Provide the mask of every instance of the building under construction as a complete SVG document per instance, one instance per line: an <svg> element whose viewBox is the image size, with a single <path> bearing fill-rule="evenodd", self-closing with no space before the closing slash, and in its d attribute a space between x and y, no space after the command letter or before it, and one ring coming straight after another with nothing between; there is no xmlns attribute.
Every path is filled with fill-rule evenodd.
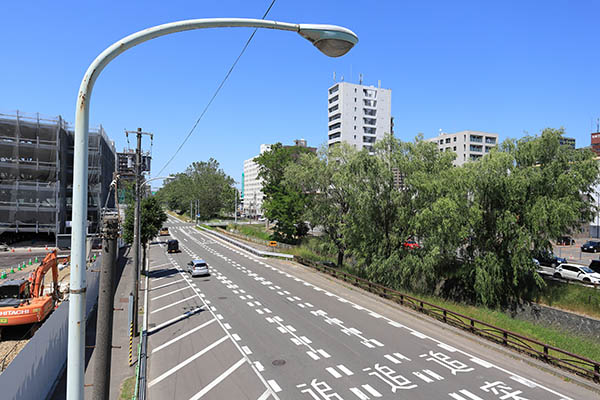
<svg viewBox="0 0 600 400"><path fill-rule="evenodd" d="M0 114L0 238L16 237L20 233L46 233L54 235L70 233L72 203L73 155L74 133L61 116L54 118L43 118L38 115L27 115L18 112L12 115ZM98 129L91 129L89 137L88 192L88 233L94 233L99 229L100 212L108 197L111 183L115 169L115 152L114 143L109 140L101 125ZM114 207L114 202L111 196L108 200L108 207Z"/></svg>

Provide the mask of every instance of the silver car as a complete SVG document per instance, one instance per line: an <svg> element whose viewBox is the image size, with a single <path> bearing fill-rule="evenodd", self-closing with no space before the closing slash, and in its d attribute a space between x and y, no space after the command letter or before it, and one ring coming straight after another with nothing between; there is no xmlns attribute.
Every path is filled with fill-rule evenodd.
<svg viewBox="0 0 600 400"><path fill-rule="evenodd" d="M207 264L204 260L200 259L196 260L193 260L188 263L188 271L191 275L192 277L199 276L209 275L209 272Z"/></svg>

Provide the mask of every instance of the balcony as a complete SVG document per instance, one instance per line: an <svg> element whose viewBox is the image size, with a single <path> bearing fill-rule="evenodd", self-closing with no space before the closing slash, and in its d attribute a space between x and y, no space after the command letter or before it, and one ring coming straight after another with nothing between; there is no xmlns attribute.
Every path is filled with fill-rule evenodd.
<svg viewBox="0 0 600 400"><path fill-rule="evenodd" d="M339 113L334 115L330 117L329 118L329 122L336 120L341 118L341 113Z"/></svg>
<svg viewBox="0 0 600 400"><path fill-rule="evenodd" d="M335 85L335 86L330 89L329 88L329 93L330 95L336 93L338 90L339 89L339 85Z"/></svg>
<svg viewBox="0 0 600 400"><path fill-rule="evenodd" d="M491 144L495 145L496 143L496 138L492 137L486 137L485 139L485 143L487 144Z"/></svg>
<svg viewBox="0 0 600 400"><path fill-rule="evenodd" d="M329 104L331 104L335 102L340 98L338 97L340 96L336 95L335 96L329 99Z"/></svg>
<svg viewBox="0 0 600 400"><path fill-rule="evenodd" d="M328 136L329 140L332 140L340 137L341 136L341 132L339 132L331 134Z"/></svg>
<svg viewBox="0 0 600 400"><path fill-rule="evenodd" d="M369 107L375 108L378 101L374 100L365 99L363 100L364 106Z"/></svg>
<svg viewBox="0 0 600 400"><path fill-rule="evenodd" d="M376 116L376 110L374 109L368 109L364 108L363 111L364 111L364 115L372 116Z"/></svg>
<svg viewBox="0 0 600 400"><path fill-rule="evenodd" d="M364 127L363 126L363 131L365 134L376 135L376 128Z"/></svg>
<svg viewBox="0 0 600 400"><path fill-rule="evenodd" d="M470 141L473 142L481 143L483 142L483 138L482 136L470 135Z"/></svg>
<svg viewBox="0 0 600 400"><path fill-rule="evenodd" d="M339 105L337 104L336 104L328 109L330 113L335 111L339 109Z"/></svg>
<svg viewBox="0 0 600 400"><path fill-rule="evenodd" d="M475 152L482 152L483 150L483 146L479 145L470 145L470 151Z"/></svg>
<svg viewBox="0 0 600 400"><path fill-rule="evenodd" d="M370 125L375 126L376 124L376 119L372 118L363 118L363 121L365 125Z"/></svg>
<svg viewBox="0 0 600 400"><path fill-rule="evenodd" d="M331 131L337 129L341 127L341 122L338 122L334 124L329 126L329 131Z"/></svg>

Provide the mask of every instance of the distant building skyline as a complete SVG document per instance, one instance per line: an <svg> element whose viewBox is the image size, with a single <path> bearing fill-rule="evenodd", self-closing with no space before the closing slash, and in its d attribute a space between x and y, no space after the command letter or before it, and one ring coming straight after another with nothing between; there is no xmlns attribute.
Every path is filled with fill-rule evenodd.
<svg viewBox="0 0 600 400"><path fill-rule="evenodd" d="M436 143L440 151L453 151L457 156L453 163L458 167L469 161L474 161L479 159L484 155L488 153L492 148L497 146L499 134L477 131L465 130L460 132L452 133L441 132L437 137L426 139L427 141Z"/></svg>

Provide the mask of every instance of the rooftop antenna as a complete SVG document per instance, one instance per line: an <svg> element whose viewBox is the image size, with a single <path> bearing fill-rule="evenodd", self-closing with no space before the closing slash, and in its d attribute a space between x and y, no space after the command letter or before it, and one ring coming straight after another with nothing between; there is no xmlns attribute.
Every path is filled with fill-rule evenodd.
<svg viewBox="0 0 600 400"><path fill-rule="evenodd" d="M341 76L341 80L343 83L344 79L344 77L342 74Z"/></svg>
<svg viewBox="0 0 600 400"><path fill-rule="evenodd" d="M359 75L359 84L362 85L363 81L363 75L361 72Z"/></svg>
<svg viewBox="0 0 600 400"><path fill-rule="evenodd" d="M378 80L378 87L380 90L381 86L381 80Z"/></svg>
<svg viewBox="0 0 600 400"><path fill-rule="evenodd" d="M337 72L333 71L333 81L336 82L336 73Z"/></svg>
<svg viewBox="0 0 600 400"><path fill-rule="evenodd" d="M596 131L599 132L600 132L600 118L597 118L597 126Z"/></svg>
<svg viewBox="0 0 600 400"><path fill-rule="evenodd" d="M443 131L441 127L439 130L439 135L442 135Z"/></svg>

